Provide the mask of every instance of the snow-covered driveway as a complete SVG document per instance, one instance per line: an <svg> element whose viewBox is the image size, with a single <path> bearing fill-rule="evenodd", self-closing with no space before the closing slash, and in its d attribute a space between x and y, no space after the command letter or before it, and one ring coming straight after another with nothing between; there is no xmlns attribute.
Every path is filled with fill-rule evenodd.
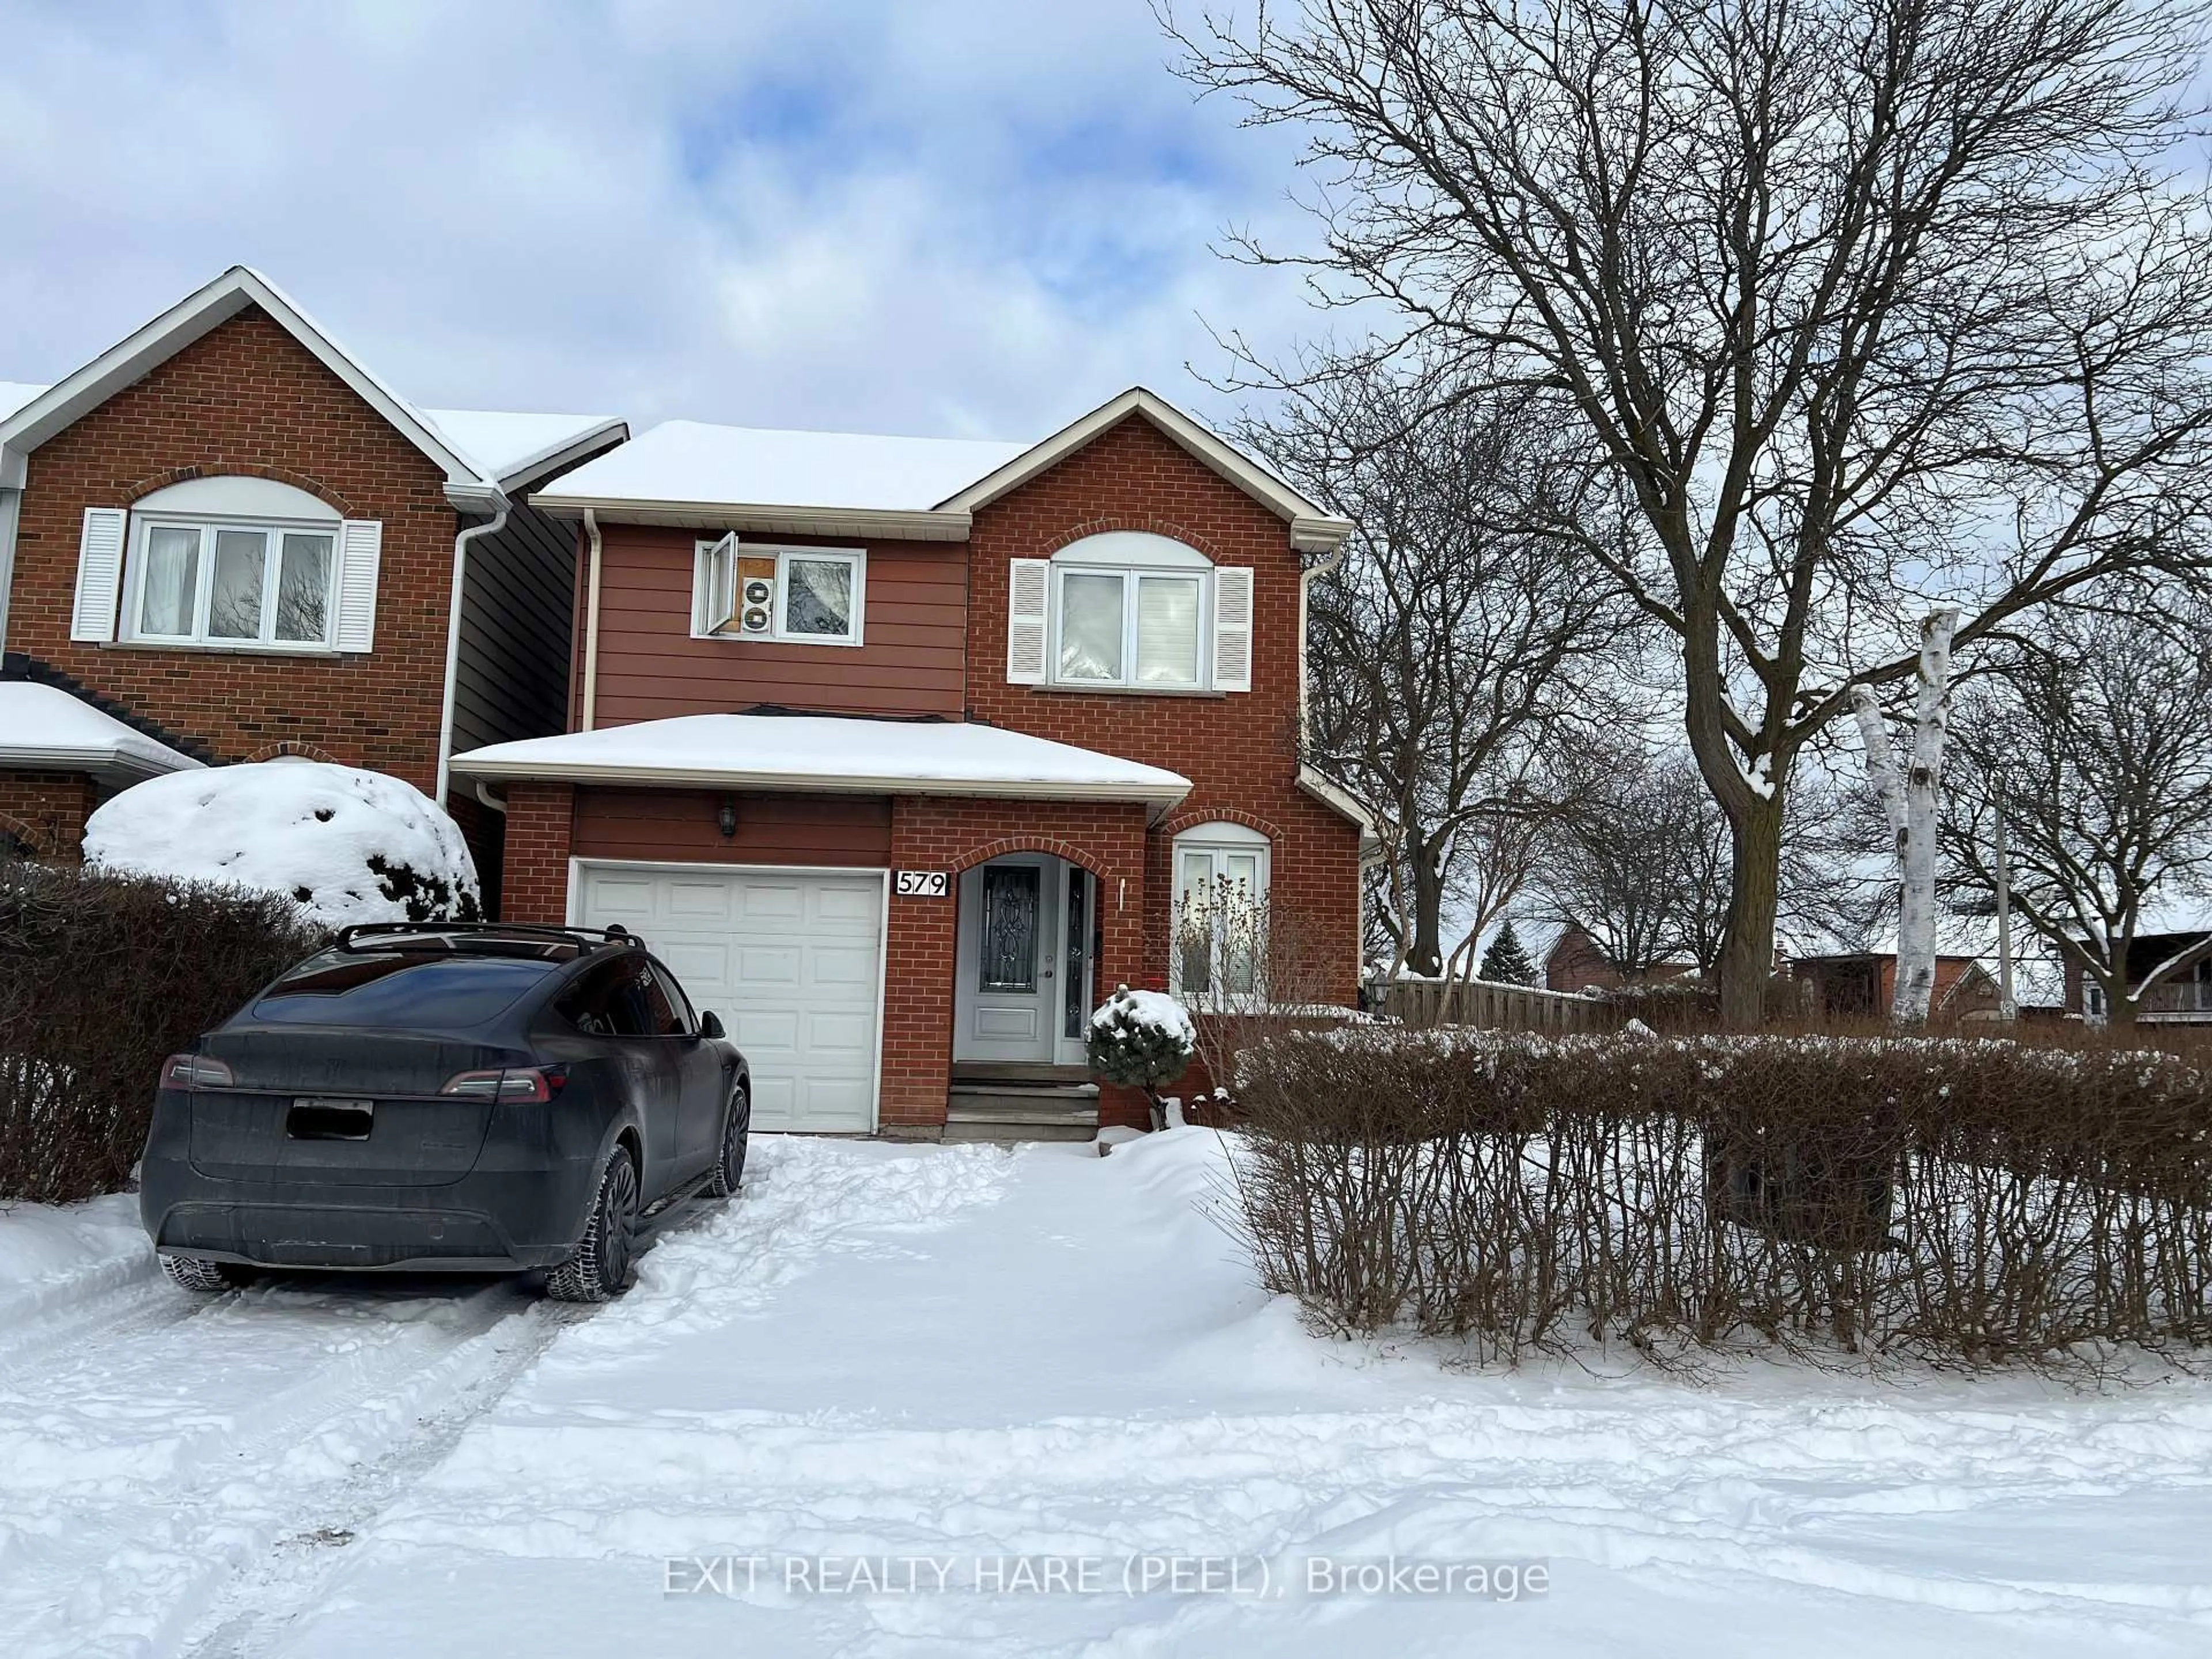
<svg viewBox="0 0 2212 1659"><path fill-rule="evenodd" d="M2180 1381L2090 1397L2030 1381L1869 1382L1771 1366L1705 1385L1552 1369L1501 1377L1441 1370L1431 1355L1318 1342L1254 1289L1236 1246L1204 1213L1222 1176L1218 1138L1182 1130L1097 1158L1085 1147L925 1149L798 1139L759 1142L745 1196L664 1238L629 1297L570 1326L521 1308L512 1291L259 1291L198 1310L142 1280L27 1322L53 1337L40 1358L0 1350L0 1650L313 1656L665 1654L1743 1654L2199 1653L2212 1645L2212 1385ZM1308 1595L1309 1559L1547 1564L1549 1589L1510 1604L1467 1595Z"/></svg>

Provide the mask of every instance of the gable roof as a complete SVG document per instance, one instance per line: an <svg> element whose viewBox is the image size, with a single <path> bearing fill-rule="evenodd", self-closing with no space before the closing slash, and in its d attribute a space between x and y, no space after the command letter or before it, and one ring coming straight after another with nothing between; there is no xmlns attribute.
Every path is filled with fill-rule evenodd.
<svg viewBox="0 0 2212 1659"><path fill-rule="evenodd" d="M674 420L650 429L618 450L588 462L531 498L541 508L573 517L587 508L614 520L690 526L957 541L969 534L973 513L1055 465L1133 414L1144 417L1194 458L1287 521L1292 544L1302 551L1332 552L1349 531L1348 522L1328 516L1261 465L1155 393L1136 386L1036 444L763 429Z"/></svg>
<svg viewBox="0 0 2212 1659"><path fill-rule="evenodd" d="M1349 522L1327 514L1266 467L1162 398L1140 386L1130 388L969 485L941 503L945 509L970 513L1004 495L1073 453L1130 416L1139 415L1194 458L1288 522L1293 546L1302 552L1333 552L1350 530Z"/></svg>
<svg viewBox="0 0 2212 1659"><path fill-rule="evenodd" d="M533 427L526 438L520 427L474 426L476 442L495 452L490 460L472 456L442 423L416 409L342 347L269 279L247 266L234 266L52 386L39 389L0 386L0 488L22 488L27 454L110 398L247 308L258 307L444 473L447 499L458 511L495 512L509 487L526 483L568 453L586 453L596 441L619 441L625 429L620 421L606 416L471 416L447 411L465 429L471 421L558 422L559 429ZM33 394L10 410L7 393L31 390Z"/></svg>

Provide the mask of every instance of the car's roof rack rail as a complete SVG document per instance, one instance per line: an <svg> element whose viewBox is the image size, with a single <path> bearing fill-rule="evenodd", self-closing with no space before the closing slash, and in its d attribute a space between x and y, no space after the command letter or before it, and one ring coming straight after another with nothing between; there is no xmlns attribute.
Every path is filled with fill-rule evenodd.
<svg viewBox="0 0 2212 1659"><path fill-rule="evenodd" d="M377 939L396 937L422 937L442 934L574 940L591 950L613 945L643 943L637 936L618 925L600 928L538 923L428 921L386 921L347 925L340 929L333 945L341 951L373 947Z"/></svg>

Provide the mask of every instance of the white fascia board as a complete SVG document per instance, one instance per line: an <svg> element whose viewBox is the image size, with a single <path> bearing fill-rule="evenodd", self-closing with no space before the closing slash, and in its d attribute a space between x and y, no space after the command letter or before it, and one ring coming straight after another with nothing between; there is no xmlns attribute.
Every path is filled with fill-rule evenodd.
<svg viewBox="0 0 2212 1659"><path fill-rule="evenodd" d="M971 530L970 514L939 509L807 508L759 504L609 498L563 493L556 489L530 495L530 505L556 518L579 519L588 507L599 523L627 523L743 532L947 542L965 541Z"/></svg>
<svg viewBox="0 0 2212 1659"><path fill-rule="evenodd" d="M258 306L446 474L447 499L459 511L491 512L503 498L499 486L451 447L420 413L339 346L267 279L248 267L235 265L59 382L0 423L0 487L21 488L28 453L115 394L250 306Z"/></svg>
<svg viewBox="0 0 2212 1659"><path fill-rule="evenodd" d="M1000 780L921 779L908 775L824 775L738 769L638 767L604 763L513 760L462 754L449 763L454 773L494 781L543 781L630 787L717 787L783 793L922 796L1140 803L1150 807L1152 822L1159 822L1188 794L1188 784L1179 789L1139 790L1125 784Z"/></svg>
<svg viewBox="0 0 2212 1659"><path fill-rule="evenodd" d="M171 750L174 763L118 746L91 745L78 747L26 746L0 744L0 769L90 774L109 781L129 783L179 770L202 769L204 763Z"/></svg>
<svg viewBox="0 0 2212 1659"><path fill-rule="evenodd" d="M940 504L944 508L972 512L1005 495L1069 456L1132 414L1141 415L1202 464L1290 523L1299 551L1331 551L1352 529L1348 521L1328 515L1275 475L1160 396L1139 386L1126 391Z"/></svg>

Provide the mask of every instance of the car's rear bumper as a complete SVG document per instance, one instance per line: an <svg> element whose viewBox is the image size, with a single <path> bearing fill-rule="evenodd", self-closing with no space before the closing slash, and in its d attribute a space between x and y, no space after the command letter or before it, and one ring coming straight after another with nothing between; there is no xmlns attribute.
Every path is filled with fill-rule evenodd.
<svg viewBox="0 0 2212 1659"><path fill-rule="evenodd" d="M283 1202L246 1201L206 1196L176 1201L157 1210L142 1189L142 1207L149 1232L160 1252L252 1266L360 1270L500 1272L554 1267L573 1254L574 1242L527 1243L518 1240L493 1213L447 1205L428 1208L360 1205L358 1193L311 1195L288 1193Z"/></svg>
<svg viewBox="0 0 2212 1659"><path fill-rule="evenodd" d="M490 1135L470 1174L421 1185L313 1175L295 1169L244 1176L203 1172L190 1159L189 1105L166 1090L157 1105L140 1176L141 1220L160 1252L256 1266L345 1269L496 1271L549 1267L568 1259L581 1235L596 1176L596 1160L586 1148L562 1149L543 1136Z"/></svg>

